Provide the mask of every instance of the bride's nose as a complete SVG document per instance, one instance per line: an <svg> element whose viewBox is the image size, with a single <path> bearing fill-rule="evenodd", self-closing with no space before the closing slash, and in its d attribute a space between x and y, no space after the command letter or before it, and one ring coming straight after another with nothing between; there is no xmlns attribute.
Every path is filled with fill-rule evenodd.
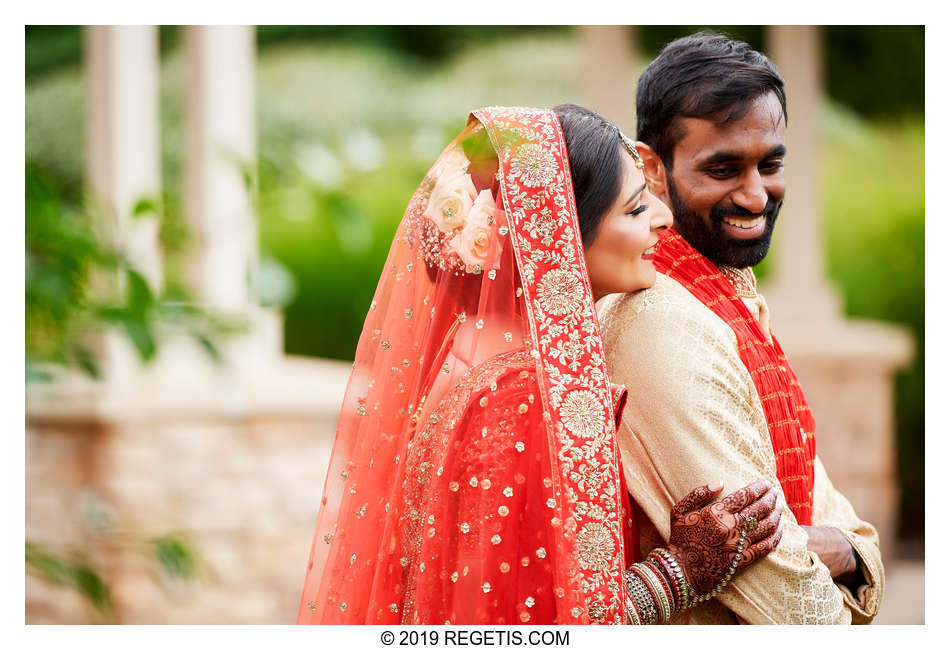
<svg viewBox="0 0 950 650"><path fill-rule="evenodd" d="M664 202L657 200L657 207L651 220L651 231L661 231L671 227L673 222L672 214L670 210Z"/></svg>

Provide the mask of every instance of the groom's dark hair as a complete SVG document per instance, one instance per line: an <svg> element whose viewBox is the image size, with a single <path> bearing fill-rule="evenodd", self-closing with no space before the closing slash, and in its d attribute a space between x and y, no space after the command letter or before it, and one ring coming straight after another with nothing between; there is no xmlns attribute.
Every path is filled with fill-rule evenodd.
<svg viewBox="0 0 950 650"><path fill-rule="evenodd" d="M670 42L649 65L639 78L636 95L637 125L637 139L649 145L668 169L672 169L674 147L685 136L680 117L715 119L722 127L744 117L755 100L769 92L775 93L781 105L786 124L788 119L784 81L770 60L744 42L731 39L723 35L704 31Z"/></svg>

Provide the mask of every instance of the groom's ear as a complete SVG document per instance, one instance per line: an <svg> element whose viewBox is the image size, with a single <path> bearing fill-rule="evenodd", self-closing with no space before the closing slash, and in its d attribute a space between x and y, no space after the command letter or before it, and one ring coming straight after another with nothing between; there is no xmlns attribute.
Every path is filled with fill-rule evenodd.
<svg viewBox="0 0 950 650"><path fill-rule="evenodd" d="M643 172L647 183L650 189L650 192L668 204L667 173L665 166L660 157L648 144L638 140L635 144L637 151L642 159L644 164Z"/></svg>

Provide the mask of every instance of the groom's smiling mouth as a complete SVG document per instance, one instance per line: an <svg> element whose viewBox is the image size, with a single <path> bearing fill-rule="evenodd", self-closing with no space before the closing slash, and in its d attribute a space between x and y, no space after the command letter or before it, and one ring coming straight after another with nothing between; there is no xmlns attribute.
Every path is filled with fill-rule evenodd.
<svg viewBox="0 0 950 650"><path fill-rule="evenodd" d="M767 219L765 215L761 215L753 217L722 217L723 229L730 237L737 239L752 239L761 236L765 231Z"/></svg>

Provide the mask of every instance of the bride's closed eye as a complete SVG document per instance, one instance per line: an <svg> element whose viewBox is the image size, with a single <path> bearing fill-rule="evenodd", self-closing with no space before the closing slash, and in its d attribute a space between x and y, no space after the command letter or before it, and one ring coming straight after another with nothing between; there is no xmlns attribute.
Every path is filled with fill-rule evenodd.
<svg viewBox="0 0 950 650"><path fill-rule="evenodd" d="M636 208L626 213L631 216L636 216L642 213L649 207L645 205L641 205Z"/></svg>

